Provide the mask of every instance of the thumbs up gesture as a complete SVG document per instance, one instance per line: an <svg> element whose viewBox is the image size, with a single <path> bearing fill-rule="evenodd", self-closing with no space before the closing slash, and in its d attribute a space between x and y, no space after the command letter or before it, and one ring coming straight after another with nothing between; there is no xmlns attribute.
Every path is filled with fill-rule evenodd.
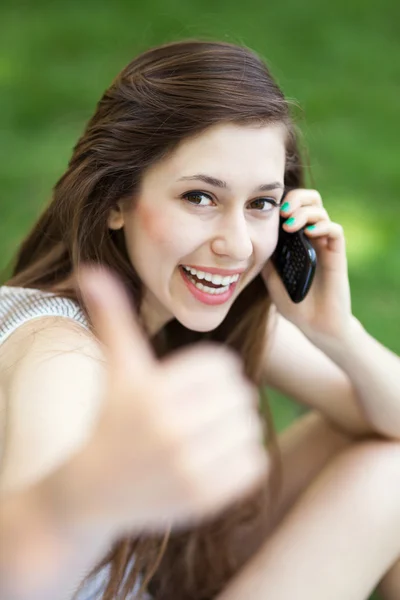
<svg viewBox="0 0 400 600"><path fill-rule="evenodd" d="M107 387L103 409L91 441L90 495L95 515L118 529L148 531L165 530L167 524L177 528L213 515L251 491L267 474L269 462L263 446L261 423L255 407L257 403L257 390L245 377L240 360L224 346L210 343L198 344L174 353L162 361L157 359L139 326L127 294L121 282L106 269L85 266L78 281L98 338L104 349L107 367Z"/></svg>

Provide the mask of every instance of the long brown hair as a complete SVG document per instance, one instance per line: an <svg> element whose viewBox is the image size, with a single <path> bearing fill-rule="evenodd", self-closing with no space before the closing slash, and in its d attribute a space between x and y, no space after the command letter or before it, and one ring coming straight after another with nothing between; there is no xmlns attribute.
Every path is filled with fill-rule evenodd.
<svg viewBox="0 0 400 600"><path fill-rule="evenodd" d="M285 186L289 188L304 187L304 171L300 155L298 131L290 111L290 105L259 56L248 48L228 43L194 40L188 40L167 44L148 50L126 66L105 92L73 151L67 170L55 185L52 200L19 248L8 285L53 291L79 302L88 316L81 298L73 285L62 288L62 283L79 270L81 262L101 263L114 270L124 283L135 307L139 313L142 296L142 283L127 255L123 229L116 231L108 229L107 220L110 210L122 198L133 202L146 169L170 153L183 140L219 123L254 124L285 124L287 133L286 147ZM274 483L279 482L279 454L271 415L267 402L262 402L262 417L265 423L266 443L273 458L272 476L259 490L215 519L186 531L167 532L162 536L145 536L120 540L91 574L108 565L109 577L102 599L127 598L140 574L143 590L147 590L158 600L212 600L244 562L234 552L233 538L242 526L251 525L269 499L271 511ZM261 390L264 383L261 372L270 302L263 282L259 275L240 294L223 323L215 330L207 333L191 332L174 319L150 341L159 357L164 356L176 348L205 339L227 344L241 355L247 375Z"/></svg>

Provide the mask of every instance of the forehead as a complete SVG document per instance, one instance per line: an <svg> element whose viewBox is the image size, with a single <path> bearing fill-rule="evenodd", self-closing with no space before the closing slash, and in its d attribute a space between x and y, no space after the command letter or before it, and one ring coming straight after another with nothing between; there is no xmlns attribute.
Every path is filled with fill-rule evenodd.
<svg viewBox="0 0 400 600"><path fill-rule="evenodd" d="M247 173L254 188L254 178L264 182L269 175L275 178L280 176L282 181L284 172L286 128L283 124L279 124L260 126L246 126L231 124L225 124L212 127L193 137L182 141L170 155L158 163L153 170L154 174L170 178L176 178L186 175L192 175L199 171L225 179L230 178L233 182L238 175L242 179Z"/></svg>

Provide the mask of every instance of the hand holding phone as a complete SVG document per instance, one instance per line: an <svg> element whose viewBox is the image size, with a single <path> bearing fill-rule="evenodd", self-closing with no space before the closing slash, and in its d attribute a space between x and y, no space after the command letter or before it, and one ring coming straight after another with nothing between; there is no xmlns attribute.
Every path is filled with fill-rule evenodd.
<svg viewBox="0 0 400 600"><path fill-rule="evenodd" d="M291 299L295 303L300 303L306 296L312 283L315 272L317 262L316 253L311 243L304 233L304 228L295 232L287 232L281 227L287 218L281 216L280 219L278 243L271 259Z"/></svg>

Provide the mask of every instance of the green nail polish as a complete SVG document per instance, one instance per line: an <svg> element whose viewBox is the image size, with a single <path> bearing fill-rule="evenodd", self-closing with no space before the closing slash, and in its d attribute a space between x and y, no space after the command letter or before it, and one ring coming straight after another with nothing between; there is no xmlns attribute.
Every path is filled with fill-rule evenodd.
<svg viewBox="0 0 400 600"><path fill-rule="evenodd" d="M289 210L290 206L289 202L285 202L281 207L280 211L287 212L285 211Z"/></svg>
<svg viewBox="0 0 400 600"><path fill-rule="evenodd" d="M290 218L285 221L285 224L290 226L294 224L295 220L295 218L293 217Z"/></svg>
<svg viewBox="0 0 400 600"><path fill-rule="evenodd" d="M308 226L305 228L309 231L311 231L315 229L316 227L316 225L314 224L309 226Z"/></svg>

